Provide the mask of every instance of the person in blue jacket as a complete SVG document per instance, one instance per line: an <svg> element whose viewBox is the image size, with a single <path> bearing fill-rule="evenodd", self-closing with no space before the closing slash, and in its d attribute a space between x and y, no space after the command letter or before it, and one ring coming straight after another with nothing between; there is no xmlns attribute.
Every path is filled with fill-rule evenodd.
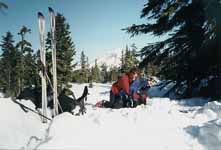
<svg viewBox="0 0 221 150"><path fill-rule="evenodd" d="M138 105L142 104L146 104L146 100L148 96L147 91L150 86L149 85L147 79L140 77L138 78L131 84L129 88L131 97L127 97L127 94L122 90L119 95L123 98L126 103L126 107L136 107Z"/></svg>

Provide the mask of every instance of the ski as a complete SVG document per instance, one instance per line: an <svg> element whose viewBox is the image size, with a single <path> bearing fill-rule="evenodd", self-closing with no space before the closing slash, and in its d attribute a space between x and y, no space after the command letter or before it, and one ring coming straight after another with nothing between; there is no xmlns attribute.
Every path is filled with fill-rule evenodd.
<svg viewBox="0 0 221 150"><path fill-rule="evenodd" d="M39 30L40 44L40 54L41 70L40 74L41 78L42 90L42 115L47 117L47 93L46 76L46 65L45 48L45 41L44 37L45 25L45 20L43 14L40 12L38 12L38 26ZM44 117L42 118L43 122L43 123L47 123L47 119Z"/></svg>
<svg viewBox="0 0 221 150"><path fill-rule="evenodd" d="M55 31L55 14L53 9L49 7L48 10L49 8L50 24L51 37L52 53L52 64L53 80L53 101L54 107L53 112L54 116L58 115L59 111L58 113L58 103L57 86L57 72L56 65L57 67L56 62L56 48Z"/></svg>
<svg viewBox="0 0 221 150"><path fill-rule="evenodd" d="M35 111L36 111L28 107L21 103L16 100L14 100L12 99L13 102L19 105L26 114L28 111L27 110L28 110L36 114L40 115L42 117L48 120L50 120L50 121L53 120L41 114L40 113ZM26 109L28 109L26 110Z"/></svg>

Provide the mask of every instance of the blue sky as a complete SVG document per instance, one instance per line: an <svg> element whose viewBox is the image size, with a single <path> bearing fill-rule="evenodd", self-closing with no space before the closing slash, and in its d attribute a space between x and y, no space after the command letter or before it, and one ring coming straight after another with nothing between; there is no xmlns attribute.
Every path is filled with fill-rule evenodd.
<svg viewBox="0 0 221 150"><path fill-rule="evenodd" d="M32 33L27 36L27 40L31 41L34 49L39 49L39 40L37 22L37 12L40 11L43 13L46 19L46 23L47 29L49 25L48 7L52 7L55 11L61 13L66 17L67 21L70 25L71 33L72 38L75 44L77 52L77 57L79 58L80 52L83 50L89 58L90 61L99 56L105 53L105 51L114 49L119 48L124 48L126 44L130 45L134 42L138 48L142 48L144 46L148 43L152 42L157 39L148 35L138 36L130 39L130 35L121 30L121 29L133 24L144 23L145 21L144 19L140 19L140 14L143 7L147 0L0 0L6 3L10 7L6 12L5 10L5 15L0 14L0 36L4 35L6 31L11 31L13 33L15 42L19 38L17 34L22 25L25 25L32 30Z"/></svg>

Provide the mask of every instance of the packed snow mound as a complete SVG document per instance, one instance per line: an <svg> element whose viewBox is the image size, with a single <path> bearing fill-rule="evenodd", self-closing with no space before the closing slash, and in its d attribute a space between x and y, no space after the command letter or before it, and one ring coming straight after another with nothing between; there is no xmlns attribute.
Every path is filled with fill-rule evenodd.
<svg viewBox="0 0 221 150"><path fill-rule="evenodd" d="M186 128L187 133L188 133L198 140L200 144L202 144L206 150L220 150L221 148L221 106L221 102L216 101L205 104L205 106L193 111L193 119L201 123L199 123L196 125L192 125Z"/></svg>
<svg viewBox="0 0 221 150"><path fill-rule="evenodd" d="M40 117L36 114L34 114L30 112L25 113L18 104L14 103L11 99L7 98L0 98L0 123L1 121L0 130L0 149L18 149L26 147L27 144L30 138L39 137L44 137L45 128L44 125L42 125ZM30 101L22 101L23 104L33 109L35 108L34 104Z"/></svg>
<svg viewBox="0 0 221 150"><path fill-rule="evenodd" d="M146 149L151 149L164 150L168 149L173 150L189 150L202 149L201 145L199 144L189 136L183 128L188 127L193 122L192 118L189 118L179 111L180 107L176 101L172 101L167 98L155 98L149 99L147 105L142 105L136 108L110 109L91 107L90 103L96 103L95 99L99 99L101 95L107 98L109 94L109 85L101 84L95 84L94 87L89 89L90 95L88 96L87 107L87 113L82 116L74 116L68 113L64 113L56 117L55 117L48 130L47 137L47 141L39 145L36 149L89 149L93 150L106 149L126 149L130 150L139 149L139 150ZM83 89L83 85L75 84L72 89L78 94L77 89Z"/></svg>
<svg viewBox="0 0 221 150"><path fill-rule="evenodd" d="M174 119L166 113L153 113L143 106L136 109L124 109L120 110L102 109L97 109L96 111L92 111L84 116L78 117L65 113L55 118L49 130L49 134L50 140L46 143L39 146L38 149L83 149L94 149L98 150L109 149L126 149L131 150L138 149L140 150L149 148L152 149L164 150L167 149L174 150L181 149L185 150L190 149L195 144L191 142L192 146L188 145L189 138L182 129L177 128L177 125L173 121Z"/></svg>
<svg viewBox="0 0 221 150"><path fill-rule="evenodd" d="M186 127L186 131L199 141L204 147L205 150L220 150L221 148L221 119L216 119L218 120L213 120L206 123L200 126L191 126L187 128Z"/></svg>
<svg viewBox="0 0 221 150"><path fill-rule="evenodd" d="M0 134L0 149L23 149L27 150L57 149L88 149L92 150L115 149L125 149L132 150L136 149L170 150L221 150L221 101L208 102L207 99L197 98L180 101L156 97L147 99L147 105L142 105L135 108L109 109L93 107L96 102L103 99L108 100L111 84L102 84L94 83L93 88L89 88L89 94L86 103L87 113L82 116L75 116L68 113L63 113L57 116L49 124L42 124L39 116L31 112L25 113L19 106L9 99L5 98L0 98L0 119L1 123ZM86 84L73 84L72 89L76 97L80 97ZM35 107L31 101L20 101L25 105L33 109Z"/></svg>

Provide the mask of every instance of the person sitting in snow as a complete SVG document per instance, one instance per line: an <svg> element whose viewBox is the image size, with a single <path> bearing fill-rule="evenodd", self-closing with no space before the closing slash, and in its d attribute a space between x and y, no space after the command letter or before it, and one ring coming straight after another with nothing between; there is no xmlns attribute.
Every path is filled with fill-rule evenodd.
<svg viewBox="0 0 221 150"><path fill-rule="evenodd" d="M140 77L138 77L130 86L130 94L132 98L133 101L130 101L133 103L129 105L131 106L129 107L136 107L137 105L146 104L146 100L148 96L147 91L148 90L150 86L147 80L147 79ZM121 91L120 94L124 96L124 91Z"/></svg>
<svg viewBox="0 0 221 150"><path fill-rule="evenodd" d="M115 108L130 107L134 107L138 105L138 104L145 103L143 99L146 99L146 97L143 97L134 91L134 86L130 86L137 82L136 80L138 79L139 75L139 71L137 68L133 68L127 73L126 73L120 77L119 78L116 82L112 85L110 93L110 101L102 101L97 103L96 106L98 107ZM143 101L141 102L140 100L142 99ZM134 84L136 85L138 84Z"/></svg>

